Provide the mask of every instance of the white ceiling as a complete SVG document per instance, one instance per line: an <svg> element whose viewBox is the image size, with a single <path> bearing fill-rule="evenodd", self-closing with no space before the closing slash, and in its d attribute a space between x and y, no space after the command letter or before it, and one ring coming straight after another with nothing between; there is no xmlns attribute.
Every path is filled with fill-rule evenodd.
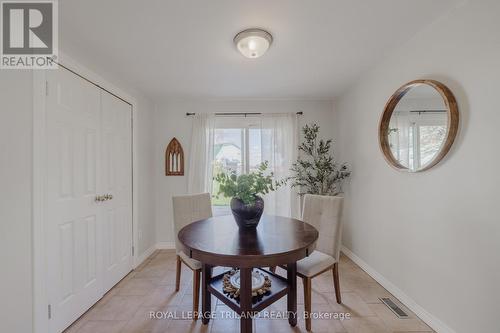
<svg viewBox="0 0 500 333"><path fill-rule="evenodd" d="M457 0L314 0L310 1L302 0L179 0L175 1L157 0L59 0L60 42L62 50L107 77L124 83L157 100L169 98L331 98L337 95L378 60L457 4ZM234 35L244 28L261 27L272 33L275 41L268 52L260 59L246 59L238 53L232 42Z"/></svg>

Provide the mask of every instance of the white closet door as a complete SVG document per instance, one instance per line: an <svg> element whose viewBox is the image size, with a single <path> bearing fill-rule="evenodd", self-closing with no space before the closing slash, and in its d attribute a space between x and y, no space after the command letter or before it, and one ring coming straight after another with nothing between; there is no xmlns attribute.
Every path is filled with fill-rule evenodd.
<svg viewBox="0 0 500 333"><path fill-rule="evenodd" d="M103 211L104 243L104 286L107 291L123 278L126 274L132 270L132 159L131 126L131 106L119 99L103 91L101 95L102 119L102 141L101 145L102 167L103 172L101 179L103 193L112 195L113 199L103 202L102 207Z"/></svg>
<svg viewBox="0 0 500 333"><path fill-rule="evenodd" d="M131 106L65 69L47 71L48 93L46 103L47 163L46 232L48 297L51 310L51 315L49 331L58 333L65 329L95 303L120 280L132 270L132 147ZM107 200L96 202L96 196L109 195Z"/></svg>
<svg viewBox="0 0 500 333"><path fill-rule="evenodd" d="M75 320L98 300L103 296L102 246L103 242L101 236L100 226L102 218L94 198L100 191L98 183L100 164L100 124L101 120L100 99L100 92L98 88L66 70L61 69L47 71L48 93L46 103L47 116L46 121L47 142L46 153L47 161L46 232L48 297L51 309L50 332L60 332Z"/></svg>

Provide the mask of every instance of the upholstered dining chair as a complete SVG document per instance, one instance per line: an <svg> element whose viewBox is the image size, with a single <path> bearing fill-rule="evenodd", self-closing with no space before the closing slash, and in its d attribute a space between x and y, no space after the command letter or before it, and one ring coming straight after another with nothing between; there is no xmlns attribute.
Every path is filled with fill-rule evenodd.
<svg viewBox="0 0 500 333"><path fill-rule="evenodd" d="M208 193L178 196L173 197L173 205L175 236L175 242L177 255L176 266L176 292L180 290L181 264L183 263L193 271L193 321L198 318L199 301L200 279L202 264L198 261L189 257L186 253L183 252L177 236L179 231L185 226L193 222L212 217L212 212L210 194Z"/></svg>
<svg viewBox="0 0 500 333"><path fill-rule="evenodd" d="M303 211L302 220L314 226L319 232L319 237L316 244L316 250L312 252L309 256L297 262L297 275L302 278L304 289L304 303L306 319L306 330L311 331L311 319L309 315L311 312L311 279L332 269L333 277L333 281L337 303L341 304L341 298L338 265L341 245L342 223L341 218L343 206L343 198L336 196L326 196L306 194L304 198Z"/></svg>

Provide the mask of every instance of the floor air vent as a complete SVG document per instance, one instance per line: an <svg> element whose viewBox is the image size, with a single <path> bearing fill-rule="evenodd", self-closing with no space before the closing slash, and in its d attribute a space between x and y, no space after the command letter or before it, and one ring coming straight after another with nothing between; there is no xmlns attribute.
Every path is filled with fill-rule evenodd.
<svg viewBox="0 0 500 333"><path fill-rule="evenodd" d="M405 319L409 318L408 314L407 314L397 305L389 298L380 298L380 299L396 316L401 319Z"/></svg>

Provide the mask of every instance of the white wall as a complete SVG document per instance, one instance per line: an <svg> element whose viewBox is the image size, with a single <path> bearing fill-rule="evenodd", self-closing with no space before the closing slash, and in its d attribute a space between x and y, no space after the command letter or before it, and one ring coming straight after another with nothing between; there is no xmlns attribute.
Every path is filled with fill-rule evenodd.
<svg viewBox="0 0 500 333"><path fill-rule="evenodd" d="M465 3L420 33L363 77L341 97L336 106L336 127L339 132L341 157L352 165L353 176L347 189L346 202L344 244L369 265L446 326L457 332L498 332L500 326L498 322L500 291L500 218L498 213L500 176L499 170L500 114L498 99L500 88L500 2L494 0ZM378 123L386 101L400 85L418 78L436 79L446 84L457 97L461 119L461 128L454 146L447 157L438 165L427 172L411 174L395 171L385 162L378 146Z"/></svg>
<svg viewBox="0 0 500 333"><path fill-rule="evenodd" d="M32 311L32 246L31 241L32 175L33 146L32 123L33 118L32 107L32 75L31 71L0 70L0 77L0 221L0 332L31 332L33 320Z"/></svg>
<svg viewBox="0 0 500 333"><path fill-rule="evenodd" d="M156 170L155 181L157 188L156 218L157 222L157 241L163 246L172 246L174 241L172 206L172 196L187 193L187 166L189 165L192 124L192 118L185 116L186 112L245 112L278 113L303 111L305 115L301 116L301 125L314 122L321 126L321 135L330 139L333 135L333 106L331 101L319 100L256 100L216 100L206 101L196 100L170 101L158 104L155 120L156 153ZM166 147L174 136L179 140L184 149L186 160L185 164L186 168L186 176L165 176L164 157Z"/></svg>

